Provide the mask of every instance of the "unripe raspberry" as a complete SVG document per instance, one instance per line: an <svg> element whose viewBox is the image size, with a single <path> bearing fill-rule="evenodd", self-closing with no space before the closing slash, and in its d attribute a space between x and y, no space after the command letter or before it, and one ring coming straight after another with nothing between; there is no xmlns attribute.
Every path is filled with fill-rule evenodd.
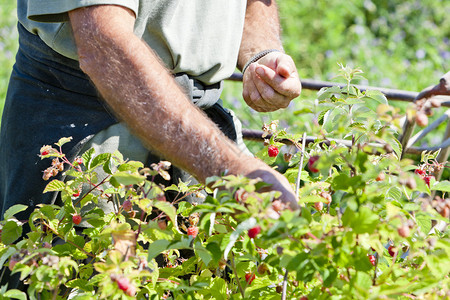
<svg viewBox="0 0 450 300"><path fill-rule="evenodd" d="M282 200L276 200L272 202L272 207L274 211L279 212L283 210L284 210L285 206L281 201Z"/></svg>
<svg viewBox="0 0 450 300"><path fill-rule="evenodd" d="M309 158L308 163L308 167L311 172L315 173L319 172L319 168L318 170L315 165L316 165L316 163L319 158L319 156L317 155L315 156L313 156Z"/></svg>
<svg viewBox="0 0 450 300"><path fill-rule="evenodd" d="M249 228L248 235L250 238L255 238L261 231L261 227L257 225L257 226L254 227L250 229Z"/></svg>
<svg viewBox="0 0 450 300"><path fill-rule="evenodd" d="M194 239L197 235L199 230L198 231L198 227L194 226L190 226L187 230L187 232L188 236L192 236Z"/></svg>
<svg viewBox="0 0 450 300"><path fill-rule="evenodd" d="M276 157L278 155L279 151L279 149L274 145L270 145L268 148L268 153L269 157Z"/></svg>
<svg viewBox="0 0 450 300"><path fill-rule="evenodd" d="M416 115L416 124L421 127L424 127L428 125L428 118L425 113L421 112L418 112Z"/></svg>
<svg viewBox="0 0 450 300"><path fill-rule="evenodd" d="M235 192L234 196L235 200L240 203L246 201L248 197L248 193L245 189L241 188L240 188Z"/></svg>
<svg viewBox="0 0 450 300"><path fill-rule="evenodd" d="M431 99L430 102L431 106L435 108L437 108L441 106L441 102L439 100L435 99Z"/></svg>
<svg viewBox="0 0 450 300"><path fill-rule="evenodd" d="M199 220L199 215L198 213L194 213L189 216L189 221L190 225L194 226L198 224Z"/></svg>
<svg viewBox="0 0 450 300"><path fill-rule="evenodd" d="M330 194L326 192L322 191L319 195L323 198L325 199L325 204L330 204L332 202L332 198Z"/></svg>
<svg viewBox="0 0 450 300"><path fill-rule="evenodd" d="M77 214L76 214L72 216L72 222L77 225L81 223L82 219L81 215Z"/></svg>
<svg viewBox="0 0 450 300"><path fill-rule="evenodd" d="M161 230L165 230L167 228L167 224L165 220L159 220L158 223L158 225Z"/></svg>
<svg viewBox="0 0 450 300"><path fill-rule="evenodd" d="M122 205L123 210L127 211L128 212L132 210L132 204L130 200L125 200Z"/></svg>
<svg viewBox="0 0 450 300"><path fill-rule="evenodd" d="M385 174L386 173L383 172L379 173L376 179L376 181L384 181L385 179Z"/></svg>
<svg viewBox="0 0 450 300"><path fill-rule="evenodd" d="M267 273L271 274L270 273L269 269L267 265L268 264L263 263L259 264L259 265L257 269L258 274L262 275L266 273Z"/></svg>
<svg viewBox="0 0 450 300"><path fill-rule="evenodd" d="M397 231L400 236L405 238L409 236L410 234L410 230L408 226L406 225L402 225L404 226L399 227Z"/></svg>
<svg viewBox="0 0 450 300"><path fill-rule="evenodd" d="M321 211L323 208L323 202L317 202L313 204L315 205L314 206L316 210Z"/></svg>

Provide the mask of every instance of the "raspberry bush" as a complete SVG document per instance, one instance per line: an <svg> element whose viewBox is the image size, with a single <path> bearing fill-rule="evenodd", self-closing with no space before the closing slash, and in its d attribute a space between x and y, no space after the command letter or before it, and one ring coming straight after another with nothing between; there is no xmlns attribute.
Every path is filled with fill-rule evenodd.
<svg viewBox="0 0 450 300"><path fill-rule="evenodd" d="M60 192L64 205L39 205L27 220L18 220L13 216L26 208L20 205L9 208L1 222L0 264L20 275L28 290L22 291L1 287L0 299L11 299L74 299L291 299L317 299L440 298L449 297L450 243L447 226L450 206L450 183L445 180L438 182L432 174L445 166L435 162L437 153L423 153L419 160L400 159L401 147L397 140L399 114L378 91L358 91L350 82L361 72L343 67L341 71L348 83L344 88L334 87L321 90L311 107L298 113L305 127L291 128L289 133L275 121L264 126L266 145L257 155L267 163L277 165L295 187L301 206L301 211L286 210L275 192L259 192L265 183L238 176L209 177L208 187L181 183L177 186L164 187L155 183L157 176L168 179L170 163L164 162L147 167L138 162L124 160L120 153L95 154L92 148L72 163L64 156L63 147L71 138L63 138L53 146L43 146L40 154L42 159L53 159L43 176L49 182L44 192ZM299 141L304 132L318 137L304 148ZM106 213L96 205L102 199L112 204L113 212ZM199 195L197 204L182 201L189 194ZM173 202L167 202L164 193L170 191L179 195ZM286 155L270 155L269 146L274 146ZM52 178L61 171L68 177L64 182ZM30 225L31 231L21 238L24 223ZM98 167L109 175L105 178L97 178ZM391 145L379 148L374 142Z"/></svg>

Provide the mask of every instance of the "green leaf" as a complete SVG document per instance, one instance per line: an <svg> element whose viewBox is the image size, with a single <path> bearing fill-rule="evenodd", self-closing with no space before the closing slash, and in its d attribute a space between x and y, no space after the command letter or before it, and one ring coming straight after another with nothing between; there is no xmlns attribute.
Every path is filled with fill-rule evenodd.
<svg viewBox="0 0 450 300"><path fill-rule="evenodd" d="M160 210L166 214L169 219L170 219L177 230L178 230L177 223L177 211L175 207L169 202L155 201L154 202L153 200L152 205Z"/></svg>
<svg viewBox="0 0 450 300"><path fill-rule="evenodd" d="M168 247L170 244L171 243L167 240L159 240L152 242L149 247L148 256L148 261L150 261L162 252L168 249Z"/></svg>
<svg viewBox="0 0 450 300"><path fill-rule="evenodd" d="M93 169L100 165L105 163L109 161L111 157L111 154L109 153L101 153L93 158L89 166L89 169Z"/></svg>
<svg viewBox="0 0 450 300"><path fill-rule="evenodd" d="M418 212L420 213L417 213L416 218L417 223L423 233L428 234L430 231L432 227L432 222L431 218L428 214L422 213Z"/></svg>
<svg viewBox="0 0 450 300"><path fill-rule="evenodd" d="M28 206L20 204L16 204L18 205L11 206L4 214L4 219L7 220L14 216L16 214L27 209L28 207Z"/></svg>
<svg viewBox="0 0 450 300"><path fill-rule="evenodd" d="M368 90L364 93L365 95L365 96L374 100L380 104L388 104L388 101L386 97L381 91L377 90Z"/></svg>
<svg viewBox="0 0 450 300"><path fill-rule="evenodd" d="M200 242L196 242L194 245L194 249L197 256L199 256L206 266L211 262L212 258L212 256L207 249L206 250Z"/></svg>
<svg viewBox="0 0 450 300"><path fill-rule="evenodd" d="M13 220L6 222L2 229L1 238L3 243L6 245L12 244L15 241L20 237L22 233L22 229L21 225L17 224L17 222Z"/></svg>
<svg viewBox="0 0 450 300"><path fill-rule="evenodd" d="M72 137L66 137L59 139L60 140L56 143L54 144L61 147L65 144L71 141L72 139Z"/></svg>
<svg viewBox="0 0 450 300"><path fill-rule="evenodd" d="M359 188L364 186L365 182L363 181L361 176L357 176L351 177L344 173L342 173L333 178L332 184L332 188L335 190L349 191L347 190L352 189L355 191Z"/></svg>
<svg viewBox="0 0 450 300"><path fill-rule="evenodd" d="M11 289L13 290L8 290L7 292L3 294L4 297L13 298L11 299L27 300L27 295L23 292L19 290L15 289Z"/></svg>
<svg viewBox="0 0 450 300"><path fill-rule="evenodd" d="M450 192L450 181L442 181L437 183L432 186L431 185L431 190L436 190L446 192Z"/></svg>
<svg viewBox="0 0 450 300"><path fill-rule="evenodd" d="M1 256L0 261L0 266L3 266L6 261L7 260L8 260L10 256L17 252L17 249L13 247L9 247L3 255Z"/></svg>
<svg viewBox="0 0 450 300"><path fill-rule="evenodd" d="M84 153L83 152L82 158L84 163L88 170L89 168L90 170L90 165L95 153L95 149L93 148L91 148Z"/></svg>
<svg viewBox="0 0 450 300"><path fill-rule="evenodd" d="M50 192L61 191L65 189L65 183L59 180L58 180L55 179L48 183L43 192L44 193Z"/></svg>
<svg viewBox="0 0 450 300"><path fill-rule="evenodd" d="M395 187L390 188L388 192L387 193L387 198L390 198L397 201L401 201L400 200L402 196L402 192L400 188L393 186Z"/></svg>
<svg viewBox="0 0 450 300"><path fill-rule="evenodd" d="M231 233L229 241L226 247L224 253L224 257L226 261L228 257L228 254L243 231L248 230L254 227L257 223L256 219L252 217L244 221L237 226L235 231Z"/></svg>
<svg viewBox="0 0 450 300"><path fill-rule="evenodd" d="M350 209L346 209L342 218L343 225L351 227L356 234L368 233L372 233L376 228L376 227L379 222L379 218L377 214L372 212L369 208L365 207L360 207L358 213Z"/></svg>
<svg viewBox="0 0 450 300"><path fill-rule="evenodd" d="M119 187L121 183L122 184L126 186L131 185L138 184L142 182L146 179L145 176L144 176L137 174L132 174L125 172L116 172L110 179L110 183L115 187Z"/></svg>

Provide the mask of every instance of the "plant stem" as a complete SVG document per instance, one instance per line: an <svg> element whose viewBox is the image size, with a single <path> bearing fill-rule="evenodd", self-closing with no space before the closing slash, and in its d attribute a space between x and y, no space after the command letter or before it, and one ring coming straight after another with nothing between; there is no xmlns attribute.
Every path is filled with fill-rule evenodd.
<svg viewBox="0 0 450 300"><path fill-rule="evenodd" d="M301 173L303 166L304 157L305 153L306 141L306 132L304 132L302 138L302 142L301 157L299 165L297 178L296 183L296 193L297 201L298 201L300 185L301 181Z"/></svg>
<svg viewBox="0 0 450 300"><path fill-rule="evenodd" d="M231 255L231 261L230 261L233 272L235 276L236 281L240 292L242 296L242 298L245 298L245 293L243 288L240 283L240 282L235 265L234 260L234 254L231 250L232 257Z"/></svg>
<svg viewBox="0 0 450 300"><path fill-rule="evenodd" d="M282 300L286 300L287 286L288 271L286 269L284 279L283 278L282 290L282 294L281 298Z"/></svg>

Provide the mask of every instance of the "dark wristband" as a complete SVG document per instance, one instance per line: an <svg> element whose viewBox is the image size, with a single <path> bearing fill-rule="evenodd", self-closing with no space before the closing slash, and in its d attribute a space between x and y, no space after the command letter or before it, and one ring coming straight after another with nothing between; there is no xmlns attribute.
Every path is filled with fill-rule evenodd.
<svg viewBox="0 0 450 300"><path fill-rule="evenodd" d="M249 65L259 60L259 59L272 52L280 52L280 50L274 49L269 49L260 52L253 56L245 65L242 71L242 74L244 74Z"/></svg>

